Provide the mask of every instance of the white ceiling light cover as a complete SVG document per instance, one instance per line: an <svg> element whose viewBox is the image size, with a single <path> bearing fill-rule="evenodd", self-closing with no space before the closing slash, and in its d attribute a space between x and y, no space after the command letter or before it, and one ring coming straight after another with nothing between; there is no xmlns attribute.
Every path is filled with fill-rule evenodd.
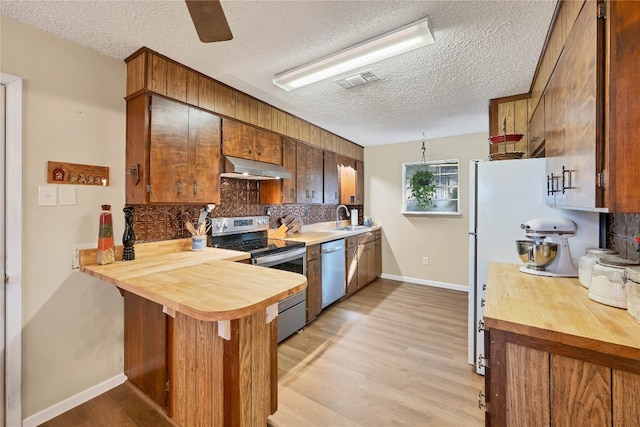
<svg viewBox="0 0 640 427"><path fill-rule="evenodd" d="M434 42L433 36L428 25L428 18L426 17L407 25L363 42L321 59L277 75L273 80L274 84L287 91L302 87L375 62L425 46Z"/></svg>

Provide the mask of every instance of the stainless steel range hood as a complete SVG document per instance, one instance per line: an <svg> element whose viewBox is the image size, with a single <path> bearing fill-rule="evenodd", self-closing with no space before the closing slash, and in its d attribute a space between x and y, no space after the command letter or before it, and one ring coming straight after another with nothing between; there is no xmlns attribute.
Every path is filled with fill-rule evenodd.
<svg viewBox="0 0 640 427"><path fill-rule="evenodd" d="M241 179L263 180L284 179L291 179L291 173L279 165L229 156L224 156L224 169L220 176L225 177L229 177Z"/></svg>

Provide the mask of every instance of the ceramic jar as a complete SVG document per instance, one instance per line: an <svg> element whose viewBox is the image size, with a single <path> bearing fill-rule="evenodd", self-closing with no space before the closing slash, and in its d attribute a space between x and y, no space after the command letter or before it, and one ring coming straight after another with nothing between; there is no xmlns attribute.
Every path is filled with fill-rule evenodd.
<svg viewBox="0 0 640 427"><path fill-rule="evenodd" d="M626 267L623 279L627 302L627 311L634 319L640 322L640 267Z"/></svg>
<svg viewBox="0 0 640 427"><path fill-rule="evenodd" d="M587 248L584 255L580 256L579 262L578 277L579 281L585 288L589 288L592 276L593 268L600 257L608 255L616 255L618 252L612 249L602 248Z"/></svg>

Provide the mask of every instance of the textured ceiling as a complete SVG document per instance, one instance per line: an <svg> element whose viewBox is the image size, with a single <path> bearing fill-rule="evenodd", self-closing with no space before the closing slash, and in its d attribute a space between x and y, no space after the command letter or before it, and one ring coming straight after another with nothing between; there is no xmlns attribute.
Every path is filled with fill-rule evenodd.
<svg viewBox="0 0 640 427"><path fill-rule="evenodd" d="M86 46L118 59L124 59L142 46L146 46L194 69L364 146L420 140L424 131L427 139L488 131L488 99L528 91L557 0L479 1L270 1L221 0L222 6L234 36L232 41L203 44L199 40L183 0L156 1L0 1L1 13L50 33ZM435 44L362 68L373 70L381 80L345 90L330 79L288 93L272 84L274 75L419 19L428 15Z"/></svg>

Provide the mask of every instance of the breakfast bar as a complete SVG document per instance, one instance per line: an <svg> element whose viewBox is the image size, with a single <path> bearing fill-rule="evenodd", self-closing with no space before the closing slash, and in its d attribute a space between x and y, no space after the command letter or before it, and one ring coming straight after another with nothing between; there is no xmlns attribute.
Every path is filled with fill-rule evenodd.
<svg viewBox="0 0 640 427"><path fill-rule="evenodd" d="M157 253L147 248L136 260L105 265L81 265L81 271L118 287L124 298L125 312L125 333L124 337L125 373L130 381L167 412L174 421L185 427L200 425L223 426L264 425L269 415L277 410L277 322L273 321L277 315L277 302L306 289L306 278L300 274L253 266L239 261L248 258L247 253L209 248L196 252L186 250Z"/></svg>

